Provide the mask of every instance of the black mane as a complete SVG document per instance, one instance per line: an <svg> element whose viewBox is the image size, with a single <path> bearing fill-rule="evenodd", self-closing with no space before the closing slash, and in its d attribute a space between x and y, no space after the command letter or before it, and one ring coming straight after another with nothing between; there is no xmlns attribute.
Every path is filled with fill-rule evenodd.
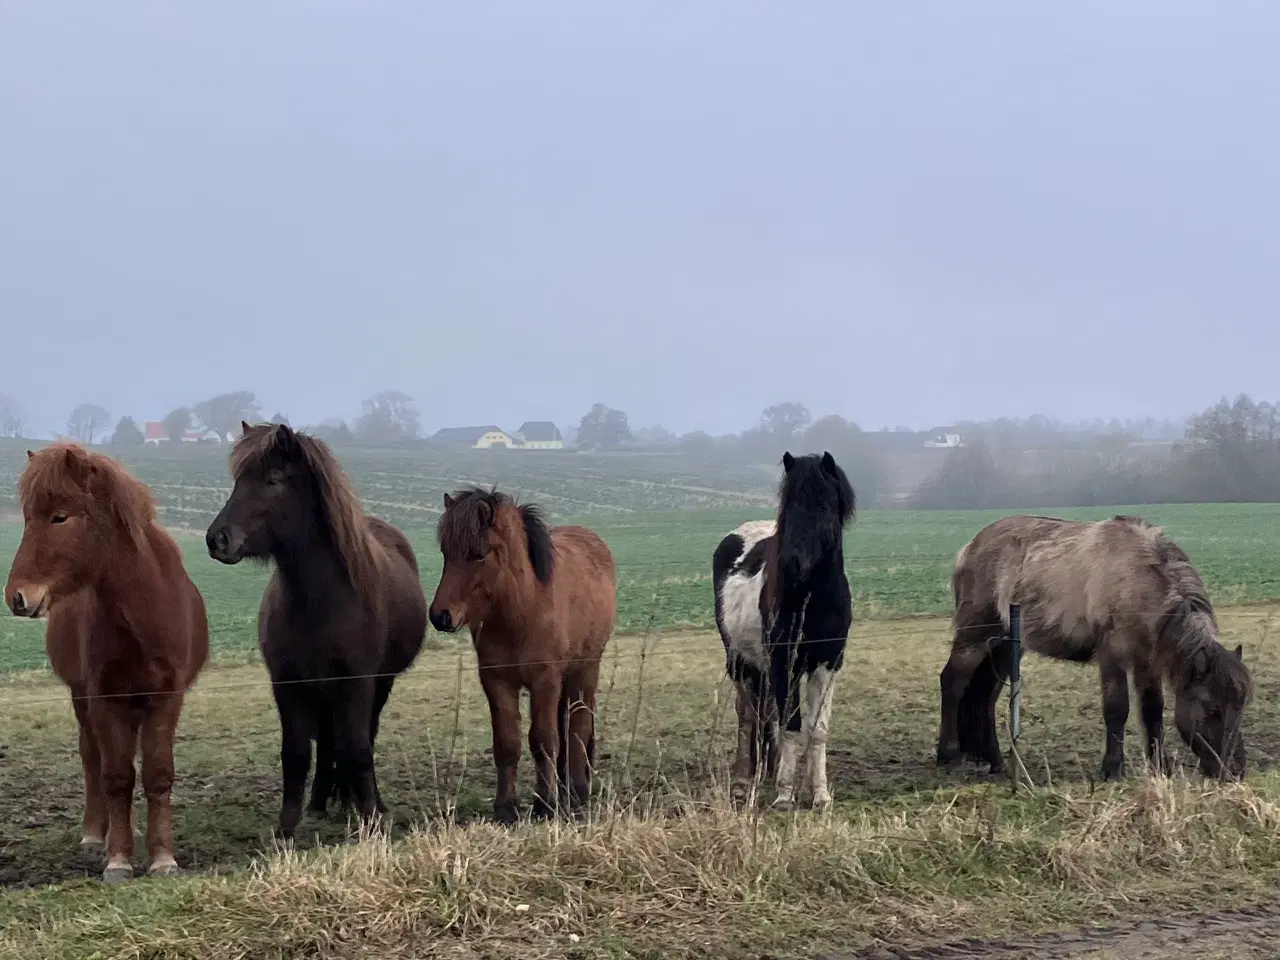
<svg viewBox="0 0 1280 960"><path fill-rule="evenodd" d="M512 506L519 512L527 542L528 556L536 578L543 584L550 583L553 567L554 551L549 531L539 507L534 504L518 504L508 495L493 488L486 490L477 486L456 492L438 522L437 539L442 551L447 555L467 558L484 556L488 550L488 533L498 509L503 506Z"/></svg>

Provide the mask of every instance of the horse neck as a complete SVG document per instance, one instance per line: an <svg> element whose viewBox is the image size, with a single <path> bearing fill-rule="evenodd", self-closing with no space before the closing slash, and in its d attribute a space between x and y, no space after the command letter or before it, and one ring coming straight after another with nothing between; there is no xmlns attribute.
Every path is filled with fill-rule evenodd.
<svg viewBox="0 0 1280 960"><path fill-rule="evenodd" d="M334 602L347 602L355 587L334 543L332 535L315 526L311 526L298 536L277 546L272 556L287 594L307 600L308 604L325 605Z"/></svg>
<svg viewBox="0 0 1280 960"><path fill-rule="evenodd" d="M131 626L135 635L146 636L146 626L154 620L164 620L161 614L173 601L172 597L157 597L157 592L163 592L168 585L160 583L162 568L161 561L149 536L139 543L122 533L112 537L107 547L108 562L103 564L92 586L103 608L114 612L116 616Z"/></svg>
<svg viewBox="0 0 1280 960"><path fill-rule="evenodd" d="M522 554L513 554L514 562L502 572L493 594L494 598L486 621L508 627L519 627L528 621L531 611L536 609L541 593L546 588L537 579L528 558Z"/></svg>

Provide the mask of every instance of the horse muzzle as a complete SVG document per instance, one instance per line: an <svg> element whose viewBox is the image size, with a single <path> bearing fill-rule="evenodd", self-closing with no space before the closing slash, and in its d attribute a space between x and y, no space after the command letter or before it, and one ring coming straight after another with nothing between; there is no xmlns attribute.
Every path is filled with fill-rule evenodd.
<svg viewBox="0 0 1280 960"><path fill-rule="evenodd" d="M234 565L244 557L245 543L244 537L228 525L215 528L211 527L206 535L206 544L210 557L225 564Z"/></svg>
<svg viewBox="0 0 1280 960"><path fill-rule="evenodd" d="M429 611L429 619L432 627L439 632L444 633L451 633L456 631L463 625L459 620L455 620L449 608L445 608L439 611Z"/></svg>
<svg viewBox="0 0 1280 960"><path fill-rule="evenodd" d="M14 615L25 618L36 619L46 615L48 611L50 596L48 588L44 586L33 584L25 584L10 590L6 591L6 603Z"/></svg>

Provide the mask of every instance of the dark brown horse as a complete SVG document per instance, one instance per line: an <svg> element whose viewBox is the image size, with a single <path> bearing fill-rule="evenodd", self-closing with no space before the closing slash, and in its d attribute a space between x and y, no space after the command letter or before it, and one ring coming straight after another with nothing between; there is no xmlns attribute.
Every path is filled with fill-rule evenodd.
<svg viewBox="0 0 1280 960"><path fill-rule="evenodd" d="M373 753L381 713L397 676L413 664L426 632L426 603L415 554L404 535L386 523L366 516L356 494L329 448L320 440L282 425L244 425L230 458L234 486L230 497L206 533L209 555L231 565L245 558L275 561L275 568L259 608L259 643L270 676L282 728L281 754L283 795L277 836L290 839L301 817L303 795L311 761L311 740L316 740L316 770L308 811L323 815L332 796L351 799L364 821L386 809L377 791Z"/></svg>
<svg viewBox="0 0 1280 960"><path fill-rule="evenodd" d="M178 545L157 523L151 492L111 458L60 442L32 454L18 484L25 529L5 587L5 602L18 616L47 617L46 647L52 669L70 688L78 724L85 789L82 846L106 850L105 882L119 882L131 878L134 836L132 818L136 752L141 744L143 789L147 800L147 845L151 874L175 873L171 797L174 778L173 742L185 694L208 659L208 633L204 601L185 571Z"/></svg>
<svg viewBox="0 0 1280 960"><path fill-rule="evenodd" d="M521 750L519 699L521 688L530 690L531 718L528 742L537 767L537 794L534 810L537 816L553 816L560 798L556 784L568 787L570 807L579 807L590 794L590 766L594 761L594 716L600 659L613 630L616 613L616 577L613 556L598 534L579 526L546 527L535 505L516 505L506 494L474 488L443 497L445 509L437 528L444 563L442 577L429 611L435 629L448 632L469 626L477 656L481 683L490 705L498 786L494 814L508 824L517 818L516 772Z"/></svg>
<svg viewBox="0 0 1280 960"><path fill-rule="evenodd" d="M995 700L1008 673L1008 647L1001 639L1008 625L1010 604L1020 604L1024 647L1048 657L1099 664L1107 742L1102 767L1105 779L1122 774L1124 730L1129 710L1129 674L1138 693L1149 761L1156 770L1163 770L1163 685L1175 692L1175 724L1207 776L1244 775L1245 750L1239 727L1243 712L1252 697L1252 681L1239 647L1230 652L1219 643L1216 619L1201 578L1184 551L1158 529L1138 518L1122 516L1094 523L1015 515L988 525L960 550L954 566L955 634L951 655L940 676L942 707L937 759L943 765L965 754L999 771L1001 760L995 724Z"/></svg>

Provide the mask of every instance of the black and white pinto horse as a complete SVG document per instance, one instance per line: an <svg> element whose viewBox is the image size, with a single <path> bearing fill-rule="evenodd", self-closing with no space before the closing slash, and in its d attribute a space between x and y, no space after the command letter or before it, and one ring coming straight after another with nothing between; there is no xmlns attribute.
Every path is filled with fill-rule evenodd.
<svg viewBox="0 0 1280 960"><path fill-rule="evenodd" d="M726 651L726 670L737 689L738 745L731 775L731 795L736 804L746 800L756 775L760 750L764 750L766 775L777 771L776 808L789 809L795 804L795 769L807 740L809 778L816 807L831 803L826 773L826 748L835 678L842 665L852 617L851 593L844 566L843 530L855 512L855 493L845 474L828 452L797 457L784 453L777 520L745 522L721 541L712 559L716 622ZM800 705L800 680L805 679L804 709Z"/></svg>

